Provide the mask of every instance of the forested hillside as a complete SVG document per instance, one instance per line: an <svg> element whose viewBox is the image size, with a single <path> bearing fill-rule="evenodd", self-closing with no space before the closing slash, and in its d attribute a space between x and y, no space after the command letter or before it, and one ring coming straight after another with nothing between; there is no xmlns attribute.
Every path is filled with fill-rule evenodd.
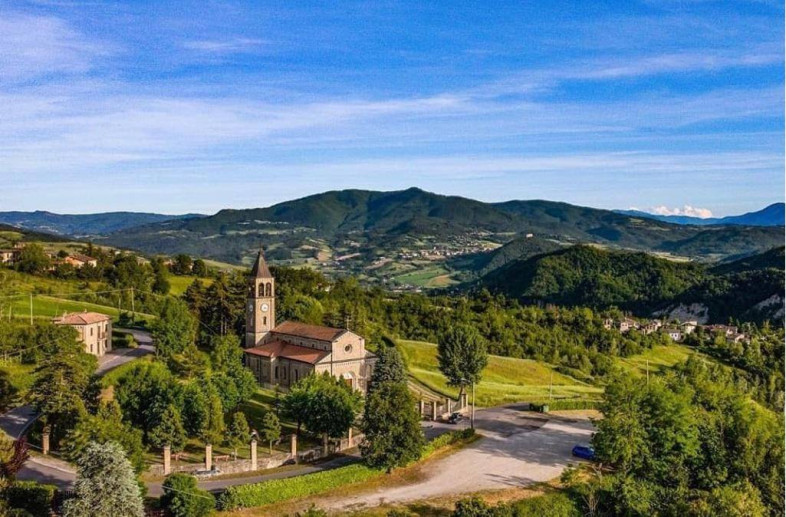
<svg viewBox="0 0 786 517"><path fill-rule="evenodd" d="M530 303L550 303L560 305L605 308L614 306L644 315L659 310L668 311L676 306L696 304L702 305L706 321L727 322L729 318L760 321L779 317L782 313L784 282L783 247L741 260L711 268L701 264L668 260L641 253L602 250L586 246L576 246L567 249L515 261L486 275L480 280L479 285Z"/></svg>
<svg viewBox="0 0 786 517"><path fill-rule="evenodd" d="M503 244L527 234L568 243L591 242L619 247L670 252L715 258L760 252L783 243L783 232L777 228L720 227L711 229L678 225L596 209L549 201L513 201L502 203L487 203L459 197L438 195L414 188L403 191L387 192L352 190L328 192L263 208L240 210L223 210L210 217L168 221L121 230L105 237L106 243L151 253L185 253L236 263L246 261L263 242L274 261L294 257L338 256L359 253L367 265L377 258L420 246L453 246L452 239L469 239L479 243L489 241Z"/></svg>

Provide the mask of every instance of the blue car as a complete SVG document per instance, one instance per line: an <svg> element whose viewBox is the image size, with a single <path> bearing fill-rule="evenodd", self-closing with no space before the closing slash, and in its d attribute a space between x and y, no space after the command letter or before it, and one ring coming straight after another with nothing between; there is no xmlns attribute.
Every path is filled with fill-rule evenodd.
<svg viewBox="0 0 786 517"><path fill-rule="evenodd" d="M582 459L591 460L595 460L595 453L593 448L588 446L577 445L572 448L572 455Z"/></svg>

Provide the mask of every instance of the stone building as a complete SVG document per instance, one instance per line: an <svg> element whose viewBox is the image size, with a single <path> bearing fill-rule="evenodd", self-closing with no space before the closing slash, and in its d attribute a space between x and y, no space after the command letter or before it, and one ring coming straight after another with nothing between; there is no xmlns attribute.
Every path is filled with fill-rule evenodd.
<svg viewBox="0 0 786 517"><path fill-rule="evenodd" d="M69 325L76 329L79 334L79 338L85 345L85 351L98 357L103 356L106 352L111 350L112 323L110 317L106 315L94 312L86 312L67 313L62 316L53 319L53 323L59 325Z"/></svg>
<svg viewBox="0 0 786 517"><path fill-rule="evenodd" d="M288 321L276 325L275 279L270 272L261 250L252 269L246 313L245 362L261 385L288 387L310 373L320 374L325 372L342 379L352 388L365 392L376 359L373 353L366 350L364 338L348 330Z"/></svg>

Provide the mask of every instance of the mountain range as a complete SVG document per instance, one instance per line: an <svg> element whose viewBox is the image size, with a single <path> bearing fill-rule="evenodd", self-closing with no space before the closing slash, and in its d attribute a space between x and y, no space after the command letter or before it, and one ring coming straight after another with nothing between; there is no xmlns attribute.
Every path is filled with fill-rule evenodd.
<svg viewBox="0 0 786 517"><path fill-rule="evenodd" d="M637 210L616 210L617 213L638 217L643 217L678 224L707 226L714 225L770 226L783 226L786 215L785 203L773 203L763 209L756 211L734 216L730 216L719 218L701 218L689 216L677 215L660 215Z"/></svg>
<svg viewBox="0 0 786 517"><path fill-rule="evenodd" d="M129 212L111 212L91 214L59 214L46 211L23 212L19 211L11 211L7 212L0 212L0 223L35 231L43 232L55 235L69 236L78 238L102 235L137 226L177 219L202 217L198 214L170 215L151 213Z"/></svg>
<svg viewBox="0 0 786 517"><path fill-rule="evenodd" d="M639 250L707 260L735 259L761 252L784 243L783 227L725 225L701 226L666 222L637 214L633 215L557 202L537 200L488 203L461 197L441 195L412 188L402 191L385 192L358 190L331 191L262 208L222 210L211 216L192 214L175 216L156 214L120 212L88 215L63 215L46 212L0 212L0 223L63 235L86 236L98 242L152 254L188 254L238 264L247 263L261 245L272 261L289 264L314 263L321 264L352 257L364 267L378 259L390 258L402 253L446 249L445 256L461 253L466 255L463 267L480 276L523 254L552 251L568 244L589 243L617 249ZM496 246L503 246L491 255L482 251Z"/></svg>

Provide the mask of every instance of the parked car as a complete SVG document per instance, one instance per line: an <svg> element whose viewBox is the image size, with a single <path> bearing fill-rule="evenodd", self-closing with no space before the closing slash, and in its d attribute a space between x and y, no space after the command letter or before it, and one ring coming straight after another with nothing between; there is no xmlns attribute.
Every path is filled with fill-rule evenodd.
<svg viewBox="0 0 786 517"><path fill-rule="evenodd" d="M462 420L464 419L464 417L461 413L457 412L453 412L449 417L447 421L451 424L456 424Z"/></svg>
<svg viewBox="0 0 786 517"><path fill-rule="evenodd" d="M593 448L589 446L577 445L572 448L572 455L582 459L591 460L595 460L595 452Z"/></svg>

